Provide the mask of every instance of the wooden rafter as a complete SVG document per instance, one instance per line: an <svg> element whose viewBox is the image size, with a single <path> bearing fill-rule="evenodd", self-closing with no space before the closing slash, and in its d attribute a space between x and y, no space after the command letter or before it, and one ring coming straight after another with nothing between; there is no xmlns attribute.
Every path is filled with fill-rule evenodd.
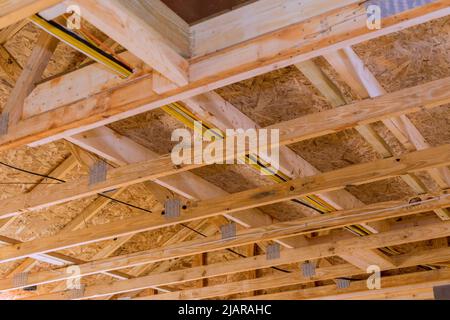
<svg viewBox="0 0 450 320"><path fill-rule="evenodd" d="M202 120L206 121L224 132L228 129L245 129L259 128L259 126L230 103L226 101L213 91L206 94L182 101L196 115ZM311 176L321 172L286 146L280 148L280 171L289 178L295 178ZM337 190L317 195L329 203L331 203L330 206L337 209L348 209L363 206L362 202L345 190ZM367 252L358 252L359 255L364 256L369 260L378 259L380 263L389 265L388 258L384 263L382 254L369 251ZM350 254L342 257L346 260L362 267L366 264L359 259L354 259ZM365 225L366 229L377 231L376 227ZM270 156L265 161L272 163Z"/></svg>
<svg viewBox="0 0 450 320"><path fill-rule="evenodd" d="M405 89L373 99L355 103L347 106L317 114L308 115L303 117L268 127L267 129L280 129L280 145L293 143L327 134L364 123L374 122L403 113L411 112L426 107L434 107L448 102L450 91L446 89L450 85L448 79L443 79L413 88L415 94L414 99L410 97L410 89ZM4 206L0 210L0 217L6 218L21 214L26 211L33 211L61 203L85 197L116 188L133 184L148 180L154 180L166 176L200 167L200 164L188 164L174 167L170 155L159 158L111 170L109 172L106 180L93 186L89 185L87 176L76 181L64 184L64 187L53 188L54 192L40 196L35 194L21 196L5 201ZM408 98L402 100L402 96ZM228 152L228 156L234 156ZM423 169L433 168L430 166Z"/></svg>
<svg viewBox="0 0 450 320"><path fill-rule="evenodd" d="M146 296L138 298L139 300L188 299L203 299L247 292L254 290L261 290L322 280L327 280L361 274L361 270L349 264L344 264L335 266L318 268L314 277L310 278L303 277L300 272L270 276L259 279L253 279L206 287L202 289L196 288L155 296ZM83 299L98 297L108 294L147 288L151 285L183 283L201 278L231 274L241 270L246 270L257 267L255 263L251 264L249 259L244 263L225 263L196 267L154 275L107 285L98 285L87 287ZM396 267L408 267L423 263L437 263L450 258L450 248L430 250L432 251L400 255L394 258ZM31 299L63 300L71 299L70 292L66 291L47 295L37 295ZM255 257L260 266L270 266L265 255Z"/></svg>
<svg viewBox="0 0 450 320"><path fill-rule="evenodd" d="M22 119L23 107L26 97L30 94L35 87L37 82L41 80L44 72L59 42L58 40L45 32L42 31L28 61L16 83L9 97L7 102L2 111L3 114L7 113L9 120L9 126L12 126L16 124Z"/></svg>
<svg viewBox="0 0 450 320"><path fill-rule="evenodd" d="M450 164L450 145L442 146L407 154L395 159L384 159L365 164L356 165L310 177L297 179L273 186L268 186L233 194L218 198L196 202L187 206L179 218L167 219L162 216L144 216L128 219L126 224L120 221L93 228L84 229L68 233L62 236L57 236L25 243L15 246L0 248L1 262L13 261L33 254L37 254L119 237L187 222L212 217L227 212L235 212L248 208L252 208L279 202L318 192L339 189L349 185L356 185L398 176L410 172L422 171L432 167L444 166Z"/></svg>
<svg viewBox="0 0 450 320"><path fill-rule="evenodd" d="M330 257L334 255L351 251L351 248L371 249L442 237L446 237L450 232L449 222L436 222L414 227L407 227L359 238L346 238L332 242L328 241L316 242L304 247L283 252L278 260L267 260L265 255L254 258L241 259L233 262L236 269L239 264L246 265L246 270L292 263L310 260L321 257ZM168 248L159 248L140 253L105 259L80 266L81 275L86 275L101 272L106 269L117 269L165 259L176 256L192 255L202 251L208 251L213 247L218 248L227 246L216 241L209 244L210 248L193 246L205 240L200 240L183 243L170 247L174 248L174 254L169 253ZM66 273L64 268L58 271L45 271L29 274L27 285L48 283L63 280L70 276ZM12 278L0 280L0 287L4 290L17 288ZM229 267L230 263L226 263L223 268L214 269L210 268L206 276L212 276L216 274L223 274L224 270ZM118 282L117 286L128 285L133 282ZM199 276L198 272L205 268L197 268L191 271ZM250 233L255 230L242 231L255 239ZM142 284L142 279L133 281ZM107 289L105 294L112 294ZM228 269L228 273L234 273ZM133 291L136 288L134 283ZM234 245L230 243L230 248ZM416 264L421 262L416 260ZM358 269L358 273L362 272Z"/></svg>
<svg viewBox="0 0 450 320"><path fill-rule="evenodd" d="M187 85L189 77L188 72L189 63L183 56L189 55L189 25L177 16L161 2L153 0L149 1L100 0L78 0L73 2L80 6L83 13L83 17L96 26L117 42L127 48L151 67L165 75L174 82L180 85Z"/></svg>
<svg viewBox="0 0 450 320"><path fill-rule="evenodd" d="M358 95L362 99L377 97L386 94L387 92L368 69L363 62L352 49L348 47L333 53L326 54L325 58L345 81ZM422 150L430 147L426 140L411 121L405 114L400 116L383 120L383 122L390 131L404 146L408 151L418 150ZM450 170L444 166L444 168L428 170L428 173L434 180L440 188L448 188L450 185ZM426 187L418 178L413 175L409 175L401 177L418 194L426 193L428 191ZM444 209L436 210L436 214L444 220L450 219L449 212ZM392 156L392 152L388 146L387 152L387 156Z"/></svg>
<svg viewBox="0 0 450 320"><path fill-rule="evenodd" d="M113 88L83 100L71 103L65 106L23 121L12 128L10 133L0 138L1 149L38 142L43 143L59 139L159 107L163 105L193 96L264 73L271 70L303 61L346 46L368 40L447 15L449 13L448 0L438 0L430 4L383 20L384 29L373 31L367 29L365 14L360 12L364 8L351 6L345 7L338 12L328 13L329 24L339 26L339 28L331 28L330 32L316 32L325 26L321 23L326 16L321 16L281 29L275 34L262 35L232 48L204 57L190 60L190 84L177 89L173 89L163 94L157 94L148 89L152 84L152 74L142 76L137 80L127 81L128 85ZM293 37L296 41L275 41L286 36ZM308 43L303 46L298 46L300 39L308 39ZM309 33L302 30L311 30Z"/></svg>
<svg viewBox="0 0 450 320"><path fill-rule="evenodd" d="M63 3L57 0L15 1L8 0L0 5L0 65L13 89L3 110L0 152L26 145L33 147L66 138L73 154L50 174L56 178L65 176L77 162L87 168L103 157L111 165L103 182L92 184L85 175L54 187L38 185L27 193L3 200L0 209L0 231L10 227L24 213L31 213L90 196L101 195L55 235L24 242L0 235L0 264L24 259L6 278L0 279L0 291L10 291L37 285L58 284L30 295L27 299L90 299L135 298L139 300L202 299L248 294L254 299L356 299L433 298L431 287L449 283L449 249L450 223L449 219L450 145L431 146L407 115L450 103L450 77L389 93L385 90L352 49L353 45L449 15L450 0L438 0L414 5L381 20L382 29L371 30L367 25L366 4L358 0L260 0L190 26L160 0L68 0ZM159 155L108 128L107 124L162 107L167 110L169 104L180 106L193 119L202 120L222 131L232 128L280 130L280 183L230 194L190 171L208 164L174 165L170 155ZM126 50L119 55L135 72L127 78L121 78L97 63L82 63L78 69L42 82L42 75L58 42L43 31L23 70L3 45L26 24L28 17L49 8L53 18L73 4L80 6L86 20ZM334 108L263 128L212 90L295 64ZM355 128L383 159L322 173L287 145L340 132ZM111 202L102 193L117 197L128 187L141 182L157 202L153 213L85 228L87 222ZM366 205L346 190L348 186L356 186L401 177L418 195L412 198ZM294 199L315 200L331 208L326 213L280 222L258 208ZM143 251L113 255L136 234L179 225L181 229L159 247ZM67 289L65 280L71 277L66 268L30 272L37 260L57 265L76 264L82 277L99 274L111 276L114 281L88 285L75 293ZM401 275L382 277L382 290L367 290L365 280L352 281L345 290L326 284L341 278L361 277L373 263L385 271L403 269ZM311 59L324 57L361 100L349 103L339 89ZM60 251L101 241L109 242L88 261L65 255ZM375 122L383 122L408 153L398 155L375 129ZM164 201L174 198L180 199L183 205L180 216L173 218L164 217ZM316 276L305 278L292 264L317 261ZM209 253L219 254L225 250L233 252L240 258L220 263L207 263ZM230 220L240 225L234 237L226 238L217 234L220 226ZM246 273L246 280L213 284L208 278ZM274 242L283 245L278 259L268 259L264 253L267 245ZM419 242L420 251L390 255L398 246ZM425 171L438 188L431 192L416 174ZM172 262L189 257L192 261L191 267L172 271ZM258 151L247 149L237 155L223 148L228 160ZM303 290L283 291L283 287L303 285ZM424 266L434 270L422 272L411 271ZM27 279L19 284L16 277L25 273ZM282 289L280 293L268 294L263 290ZM359 238L349 233L363 230ZM272 273L257 272L272 267ZM287 267L289 271L281 272L278 267ZM245 254L235 253L239 246Z"/></svg>
<svg viewBox="0 0 450 320"><path fill-rule="evenodd" d="M291 291L253 297L256 299L268 299L272 300L285 299L297 300L316 299L324 299L328 300L339 299L387 299L391 297L409 299L413 299L418 289L419 295L418 299L434 299L432 291L434 286L444 285L448 284L450 277L450 269L443 269L441 270L436 270L404 274L400 275L384 277L382 279L382 288L377 290L367 290L367 280L357 281L353 282L347 290L339 290L334 286L324 286L316 288L312 288L303 290ZM424 295L423 290L426 294Z"/></svg>

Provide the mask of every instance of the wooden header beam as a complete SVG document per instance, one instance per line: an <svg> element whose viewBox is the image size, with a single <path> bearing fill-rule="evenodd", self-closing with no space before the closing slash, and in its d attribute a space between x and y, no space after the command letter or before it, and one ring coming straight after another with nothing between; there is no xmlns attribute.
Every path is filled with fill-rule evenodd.
<svg viewBox="0 0 450 320"><path fill-rule="evenodd" d="M450 269L446 268L436 270L417 272L391 276L386 276L381 278L381 289L375 290L368 290L366 280L352 282L349 288L341 290L337 289L336 286L324 286L302 290L290 291L272 294L251 297L248 299L263 300L330 300L355 299L359 300L366 299L385 299L400 293L402 297L409 299L413 297L417 290L420 294L424 289L431 293L434 286L446 285L450 283ZM426 298L433 298L433 295L427 294ZM404 294L409 292L409 295Z"/></svg>

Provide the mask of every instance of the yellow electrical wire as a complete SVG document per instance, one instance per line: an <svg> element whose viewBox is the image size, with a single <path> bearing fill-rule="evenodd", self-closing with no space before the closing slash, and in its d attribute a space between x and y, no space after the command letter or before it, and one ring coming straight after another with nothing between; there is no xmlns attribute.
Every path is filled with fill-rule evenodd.
<svg viewBox="0 0 450 320"><path fill-rule="evenodd" d="M92 47L81 41L67 31L62 28L60 28L53 23L48 21L37 15L34 15L29 18L31 21L44 30L75 49L81 51L90 58L95 61L107 67L124 78L129 77L132 73L131 69L124 66L105 55L96 50ZM89 38L88 40L85 40L93 46L96 47Z"/></svg>
<svg viewBox="0 0 450 320"><path fill-rule="evenodd" d="M173 103L162 108L165 112L178 120L188 127L194 129L194 121L200 121L193 113L179 103ZM246 161L250 166L257 170L261 170L270 173L269 177L276 182L279 183L285 182L291 180L289 177L281 172L274 172L270 171L268 164L256 155L248 155ZM300 199L323 213L330 213L338 210L319 197L314 195L304 197ZM209 133L213 132L214 137L223 139L225 138L224 134L218 129L213 129L213 126L204 121L201 121L203 134ZM372 232L363 226L359 225L345 227L353 233L359 236L363 236L373 234ZM380 248L380 250L386 253L394 255L399 253L398 251L392 248L387 247L385 248Z"/></svg>

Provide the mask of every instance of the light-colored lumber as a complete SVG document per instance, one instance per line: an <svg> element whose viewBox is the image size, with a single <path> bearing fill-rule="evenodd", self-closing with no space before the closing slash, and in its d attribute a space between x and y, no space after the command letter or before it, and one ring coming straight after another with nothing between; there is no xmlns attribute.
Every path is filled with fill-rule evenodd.
<svg viewBox="0 0 450 320"><path fill-rule="evenodd" d="M187 85L189 81L188 69L189 63L182 55L189 56L189 29L187 24L159 0L138 0L134 1L118 0L78 0L73 2L81 7L84 18L145 62L151 67L164 75L178 85Z"/></svg>
<svg viewBox="0 0 450 320"><path fill-rule="evenodd" d="M377 97L388 93L381 85L352 48L348 47L335 52L324 55L326 59L342 78L358 95L362 99ZM426 140L411 121L405 114L400 116L383 120L383 122L390 131L404 146L408 150L422 150L430 147ZM448 188L450 185L450 170L446 167L438 169L432 169L427 172L435 181L440 188ZM416 192L420 194L428 191L424 184L416 177L410 175L401 178ZM441 219L446 220L450 219L449 211L441 209L435 212Z"/></svg>
<svg viewBox="0 0 450 320"><path fill-rule="evenodd" d="M448 236L450 232L450 222L439 222L408 228L384 232L361 238L349 238L331 242L327 241L323 243L313 244L300 248L283 251L279 259L267 261L267 265L280 265L338 255L351 252L356 249L373 249L388 246L393 246L411 242L420 241ZM199 240L179 244L164 248L159 248L142 252L109 258L80 265L80 277L101 272L133 266L195 254L212 250L221 248L232 247L237 240L230 240L226 243L222 241L209 242L207 249L204 244L205 240ZM63 267L63 269L28 274L28 285L35 284L41 284L63 280L70 277ZM0 290L10 290L18 287L11 278L0 280ZM248 260L240 259L233 262L237 265L241 263L248 263ZM245 230L244 232L249 233L253 230Z"/></svg>
<svg viewBox="0 0 450 320"><path fill-rule="evenodd" d="M110 283L85 287L85 294L79 299L90 299L111 293L128 292L138 289L144 289L154 285L171 285L183 283L200 279L207 280L207 277L222 276L261 267L268 267L275 263L267 260L264 255L259 255L254 258L246 258L236 264L232 262L219 263L208 266L201 266L142 277L135 279L122 281L121 283ZM235 282L219 284L201 289L197 288L189 289L161 295L160 297L146 296L137 298L137 300L200 299L223 296L255 290L261 290L322 280L326 280L362 274L361 270L349 264L343 264L335 266L317 268L315 277L309 278L303 277L300 272L267 276L261 279L252 279ZM434 263L447 259L450 255L450 248L442 248L428 251L423 251L412 254L405 254L395 257L396 267L410 267L421 263L425 264ZM65 300L72 299L69 291L41 294L31 297L36 300Z"/></svg>
<svg viewBox="0 0 450 320"><path fill-rule="evenodd" d="M23 107L26 98L32 91L35 87L37 81L41 80L43 73L47 66L59 41L55 38L45 32L41 32L41 33L26 64L11 93L8 98L8 100L1 113L7 113L9 117L9 126L13 125L20 121L22 117Z"/></svg>
<svg viewBox="0 0 450 320"><path fill-rule="evenodd" d="M196 24L191 27L193 40L192 47L192 56L201 56L210 53L232 46L261 35L275 31L288 26L348 5L358 3L360 0L344 0L340 1L328 0L308 0L304 1L294 0L261 0L233 10Z"/></svg>
<svg viewBox="0 0 450 320"><path fill-rule="evenodd" d="M330 63L350 86L356 90L361 95L362 90L360 86L362 81L357 81L361 78L365 80L370 78L373 84L376 80L364 66L362 62L350 48L346 48L336 53L330 53L325 55ZM342 94L338 88L312 60L300 63L296 66L328 100L334 108L345 104L345 100ZM368 143L381 155L385 158L393 156L392 150L376 131L369 125L354 127ZM416 176L409 174L401 177L407 184L411 186L416 193L421 194L426 193L426 187ZM437 209L438 216L445 217L445 209ZM386 94L386 90L382 92L378 89L379 94L376 96ZM362 98L370 98L366 93ZM391 118L383 121L391 123ZM377 88L382 88L378 83ZM345 53L349 51L348 57Z"/></svg>
<svg viewBox="0 0 450 320"><path fill-rule="evenodd" d="M63 264L68 261L66 261L60 257L51 256L47 255L41 256L33 256L34 259L29 258L24 261L16 268L9 273L10 275L26 271L34 264L36 260L43 261L59 265ZM68 173L75 167L76 163L75 159L73 157L69 157L66 159L54 169L50 173L51 176L57 178L63 178ZM15 216L14 218L0 220L0 232L4 231L12 225L16 220ZM47 180L44 179L27 191L31 192L44 189L49 186L40 183ZM14 239L6 239L5 243L10 244L17 244ZM70 260L69 263L73 263Z"/></svg>
<svg viewBox="0 0 450 320"><path fill-rule="evenodd" d="M22 20L5 28L1 30L0 31L0 45L4 44L18 32L29 22L26 20Z"/></svg>
<svg viewBox="0 0 450 320"><path fill-rule="evenodd" d="M221 198L201 201L186 209L181 217L172 219L166 219L160 216L140 216L117 222L83 229L25 243L19 245L0 248L0 262L13 261L34 254L38 254L91 243L104 240L120 237L186 222L212 217L228 211L238 211L244 207L255 207L287 200L295 197L295 189L300 189L302 194L308 194L312 192L307 188L320 189L328 188L333 189L337 186L352 184L364 183L369 175L374 182L379 179L374 171L376 167L378 171L392 170L388 167L392 164L384 159L370 164L373 166L360 165L361 171L350 168L338 170L334 172L322 174L314 179L300 179L273 187L270 193L271 187L263 187L253 190L245 191L238 194L232 194ZM441 203L434 203L434 208L441 208L448 204L449 197L444 197ZM427 161L416 154L409 154L410 158L416 157L417 161ZM407 166L408 160L402 157L401 166ZM423 213L423 210L418 206L412 208L412 213L416 209ZM384 169L380 161L388 162ZM319 220L325 216L309 218ZM362 222L371 221L365 216ZM368 172L362 178L360 172ZM270 240L284 237L275 237L265 240ZM411 167L418 166L412 162ZM275 225L270 225L262 228L268 228ZM383 219L373 219L372 221L382 220Z"/></svg>
<svg viewBox="0 0 450 320"><path fill-rule="evenodd" d="M377 121L403 113L410 112L426 107L432 107L446 103L450 100L449 79L443 79L415 87L406 89L379 97L374 99L361 101L344 107L306 116L269 127L266 129L280 129L280 145L293 143L331 133L363 123L368 123ZM83 177L76 181L64 184L55 188L49 188L45 194L24 195L3 201L5 205L0 210L0 217L5 218L21 214L24 212L42 209L53 205L77 199L113 189L149 180L153 180L170 175L200 167L202 164L188 164L175 167L169 154L156 159L126 166L109 171L106 180L90 187L87 178ZM433 164L423 168L425 170L433 167ZM414 97L410 95L411 89L415 92ZM427 152L418 154L433 153L427 150ZM440 166L445 166L445 162Z"/></svg>
<svg viewBox="0 0 450 320"><path fill-rule="evenodd" d="M61 2L61 0L5 0L0 3L0 29L2 29L20 21L29 17L43 10Z"/></svg>
<svg viewBox="0 0 450 320"><path fill-rule="evenodd" d="M153 73L141 77L137 80L130 80L118 87L109 88L101 93L83 100L70 103L57 109L24 121L12 128L10 133L0 139L1 150L25 144L35 144L45 143L69 136L160 107L166 104L178 101L280 68L303 61L346 46L368 40L448 15L450 11L447 0L437 0L432 4L388 18L383 21L384 28L375 31L367 29L365 9L361 6L350 6L336 12L281 29L275 33L267 34L245 42L235 47L205 57L192 60L190 67L190 84L162 94L157 94L148 89L152 84ZM330 25L339 27L331 28L330 32L320 32L326 17Z"/></svg>
<svg viewBox="0 0 450 320"><path fill-rule="evenodd" d="M68 140L82 148L120 165L124 165L138 162L146 160L157 159L159 155L128 138L121 135L108 128L102 127L68 138ZM224 190L190 172L182 172L182 173L154 180L154 182L190 200L202 200L219 197L227 194ZM248 210L235 214L225 214L227 218L246 227L253 227L271 224L274 220L268 216L263 214L257 210Z"/></svg>

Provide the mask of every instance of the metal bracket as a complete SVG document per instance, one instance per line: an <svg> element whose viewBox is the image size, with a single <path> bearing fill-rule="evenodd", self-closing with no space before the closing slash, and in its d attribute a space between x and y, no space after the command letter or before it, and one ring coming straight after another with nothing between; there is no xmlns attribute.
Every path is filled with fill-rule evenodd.
<svg viewBox="0 0 450 320"><path fill-rule="evenodd" d="M350 279L340 278L341 279L336 279L336 284L338 289L344 289L349 288L350 284L351 284L351 280Z"/></svg>
<svg viewBox="0 0 450 320"><path fill-rule="evenodd" d="M165 206L164 216L167 218L175 218L180 217L181 204L180 200L176 199L169 199L165 201L164 208Z"/></svg>
<svg viewBox="0 0 450 320"><path fill-rule="evenodd" d="M435 300L450 300L450 285L445 285L443 286L439 286L433 287L433 291Z"/></svg>
<svg viewBox="0 0 450 320"><path fill-rule="evenodd" d="M28 283L28 277L29 273L27 272L25 272L21 273L15 274L12 280L13 286L16 287L25 287Z"/></svg>
<svg viewBox="0 0 450 320"><path fill-rule="evenodd" d="M89 177L89 185L93 185L97 184L106 180L107 172L107 163L103 161L98 161L90 168Z"/></svg>
<svg viewBox="0 0 450 320"><path fill-rule="evenodd" d="M303 276L306 278L310 278L316 275L316 268L314 263L308 262L305 263L301 264L301 268Z"/></svg>
<svg viewBox="0 0 450 320"><path fill-rule="evenodd" d="M13 286L16 287L25 287L28 283L28 272L24 272L20 273L17 273L13 278Z"/></svg>
<svg viewBox="0 0 450 320"><path fill-rule="evenodd" d="M236 224L234 223L228 223L230 224L223 225L220 227L222 236L222 239L226 239L235 238L236 236Z"/></svg>
<svg viewBox="0 0 450 320"><path fill-rule="evenodd" d="M267 245L266 254L267 260L275 260L280 258L280 245L277 243L275 243L268 246Z"/></svg>
<svg viewBox="0 0 450 320"><path fill-rule="evenodd" d="M0 136L6 135L8 133L9 125L9 113L7 112L5 112L0 115Z"/></svg>

